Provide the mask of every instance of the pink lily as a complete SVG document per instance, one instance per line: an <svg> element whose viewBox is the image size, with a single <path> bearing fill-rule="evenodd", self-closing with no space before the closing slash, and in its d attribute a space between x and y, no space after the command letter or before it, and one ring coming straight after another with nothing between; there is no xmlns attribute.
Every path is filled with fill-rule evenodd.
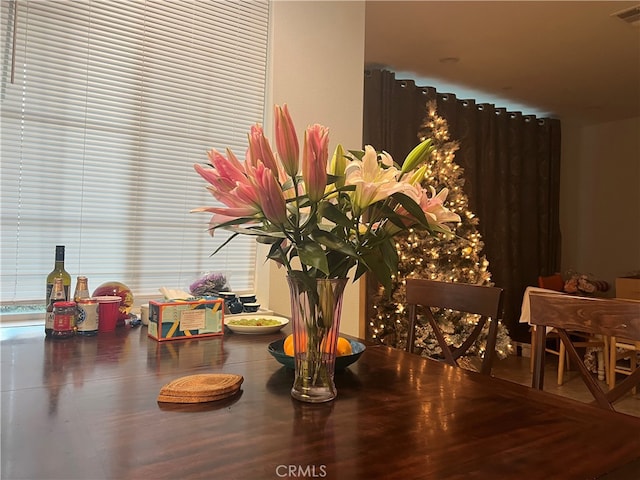
<svg viewBox="0 0 640 480"><path fill-rule="evenodd" d="M327 171L329 132L327 128L319 124L315 124L307 128L304 139L303 161L302 168L302 175L305 183L307 195L311 201L316 202L322 198L324 194L327 180Z"/></svg>
<svg viewBox="0 0 640 480"><path fill-rule="evenodd" d="M196 172L210 184L206 187L215 198L226 206L222 207L204 207L196 208L191 212L207 212L215 214L211 221L211 228L233 218L248 217L258 217L261 212L260 203L257 190L248 176L244 166L237 159L230 150L227 150L227 158L215 150L211 150L208 154L213 168L203 166L198 164L194 165Z"/></svg>
<svg viewBox="0 0 640 480"><path fill-rule="evenodd" d="M266 167L260 160L255 169L254 181L257 188L256 190L259 198L263 214L273 225L282 226L287 220L287 215L286 204L282 189L275 176L274 172Z"/></svg>
<svg viewBox="0 0 640 480"><path fill-rule="evenodd" d="M299 167L299 145L294 124L289 113L286 103L282 107L275 105L275 137L277 149L282 163L287 174L292 177L297 175Z"/></svg>
<svg viewBox="0 0 640 480"><path fill-rule="evenodd" d="M218 200L231 208L239 209L239 215L249 215L254 214L260 211L257 195L247 177L243 176L241 181L234 181L229 177L224 177L222 172L217 169L208 168L197 164L193 168L210 184L206 187L212 194Z"/></svg>
<svg viewBox="0 0 640 480"><path fill-rule="evenodd" d="M425 189L416 184L413 188L405 193L417 202L425 214L428 222L432 225L437 226L443 229L449 231L449 227L444 223L455 222L461 222L460 216L444 207L444 203L448 194L448 189L444 188L437 193L433 187L429 186L431 198ZM397 212L411 219L408 223L415 223L415 220L400 206Z"/></svg>
<svg viewBox="0 0 640 480"><path fill-rule="evenodd" d="M249 148L247 154L247 162L255 168L260 160L266 167L274 172L278 172L279 167L268 140L265 136L262 126L256 124L251 127L251 130L248 136L249 142Z"/></svg>
<svg viewBox="0 0 640 480"><path fill-rule="evenodd" d="M244 167L231 150L227 148L226 151L227 155L226 157L214 149L207 152L208 157L210 162L218 176L229 180L233 182L246 180L246 175ZM208 181L208 177L204 176L202 177Z"/></svg>

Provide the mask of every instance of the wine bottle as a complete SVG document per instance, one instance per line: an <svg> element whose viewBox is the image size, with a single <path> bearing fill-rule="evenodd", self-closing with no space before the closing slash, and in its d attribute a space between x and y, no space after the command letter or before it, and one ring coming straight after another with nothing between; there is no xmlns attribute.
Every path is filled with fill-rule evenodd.
<svg viewBox="0 0 640 480"><path fill-rule="evenodd" d="M64 300L70 300L69 294L70 296L71 277L64 267L65 253L65 246L58 245L56 247L55 262L55 267L49 274L47 277L46 286L46 301L48 304L51 294L55 278L61 278L63 284L65 295Z"/></svg>
<svg viewBox="0 0 640 480"><path fill-rule="evenodd" d="M54 304L57 302L61 302L66 301L65 292L62 278L58 277L54 279L54 284L51 291L50 297L48 301L46 309L45 328L45 335L48 337L52 337L54 328Z"/></svg>

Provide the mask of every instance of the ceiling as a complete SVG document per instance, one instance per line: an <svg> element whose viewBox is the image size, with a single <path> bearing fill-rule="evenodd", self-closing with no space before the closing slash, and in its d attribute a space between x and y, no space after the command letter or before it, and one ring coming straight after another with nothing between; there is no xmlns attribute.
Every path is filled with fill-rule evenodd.
<svg viewBox="0 0 640 480"><path fill-rule="evenodd" d="M397 73L396 79L414 79L419 87L434 86L440 93L452 93L461 98L483 101L525 113L583 122L588 124L608 122L640 116L640 25L634 26L610 14L639 5L637 1L390 1L366 0L365 64L369 68L385 68Z"/></svg>

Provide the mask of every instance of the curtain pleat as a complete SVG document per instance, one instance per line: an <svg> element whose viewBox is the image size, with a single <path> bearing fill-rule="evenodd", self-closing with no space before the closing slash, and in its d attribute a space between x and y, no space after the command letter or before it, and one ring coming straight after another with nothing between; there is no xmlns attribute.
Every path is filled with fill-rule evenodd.
<svg viewBox="0 0 640 480"><path fill-rule="evenodd" d="M528 326L518 324L523 293L526 287L537 283L537 277L558 271L560 266L559 189L561 131L559 120L525 115L489 104L478 104L473 100L456 98L454 94L437 92L434 88L418 86L411 80L396 79L394 73L383 70L367 70L365 76L363 142L388 151L396 160L404 158L417 142L419 129L426 116L426 101L436 100L438 114L448 122L451 139L461 143L454 159L465 171L465 192L468 196L470 209L479 217L479 230L485 245L483 252L487 257L493 282L505 290L505 310L504 321L513 340L529 341ZM371 307L368 299L367 310Z"/></svg>

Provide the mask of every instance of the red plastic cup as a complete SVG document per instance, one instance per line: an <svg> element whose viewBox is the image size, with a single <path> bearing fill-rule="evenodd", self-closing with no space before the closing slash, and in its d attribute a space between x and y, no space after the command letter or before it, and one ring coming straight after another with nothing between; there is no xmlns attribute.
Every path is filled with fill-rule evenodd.
<svg viewBox="0 0 640 480"><path fill-rule="evenodd" d="M120 296L100 296L94 297L98 302L98 332L101 333L111 332L115 331L117 321L119 313L120 304L122 300Z"/></svg>

